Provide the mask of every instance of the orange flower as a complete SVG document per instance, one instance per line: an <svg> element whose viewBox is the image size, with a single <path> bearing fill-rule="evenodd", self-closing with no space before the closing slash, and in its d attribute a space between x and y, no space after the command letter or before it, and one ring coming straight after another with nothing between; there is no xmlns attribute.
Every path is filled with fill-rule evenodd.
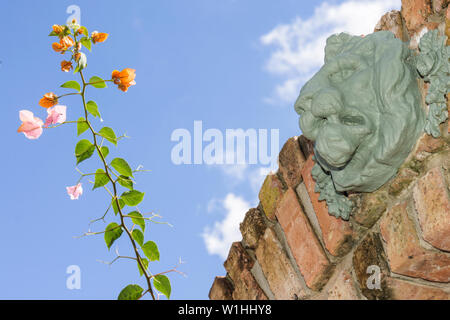
<svg viewBox="0 0 450 320"><path fill-rule="evenodd" d="M64 72L68 72L73 68L72 63L73 62L69 61L63 60L61 63L61 70Z"/></svg>
<svg viewBox="0 0 450 320"><path fill-rule="evenodd" d="M97 31L95 31L91 33L92 42L94 43L94 44L103 42L107 39L108 35L107 33L100 33Z"/></svg>
<svg viewBox="0 0 450 320"><path fill-rule="evenodd" d="M58 25L53 25L52 28L55 33L59 35L59 34L63 32L63 30L64 30L62 26Z"/></svg>
<svg viewBox="0 0 450 320"><path fill-rule="evenodd" d="M81 53L77 52L74 56L75 61L78 62L81 57Z"/></svg>
<svg viewBox="0 0 450 320"><path fill-rule="evenodd" d="M39 104L39 105L45 108L49 108L52 107L58 103L58 98L54 93L50 92L51 93L47 93L40 99Z"/></svg>
<svg viewBox="0 0 450 320"><path fill-rule="evenodd" d="M62 54L64 54L70 47L74 45L74 42L72 38L68 36L65 36L61 38L59 43L56 42L52 44L52 47L54 51L59 52Z"/></svg>
<svg viewBox="0 0 450 320"><path fill-rule="evenodd" d="M70 36L66 36L60 39L60 44L64 46L66 49L66 50L72 46L74 45L74 41Z"/></svg>
<svg viewBox="0 0 450 320"><path fill-rule="evenodd" d="M118 85L118 88L124 92L127 92L128 88L136 84L134 80L136 76L135 71L137 70L129 68L126 68L119 72L118 70L114 70L112 73L112 79L114 83Z"/></svg>
<svg viewBox="0 0 450 320"><path fill-rule="evenodd" d="M60 43L54 42L52 45L52 47L55 52L59 52L64 53L65 51L65 47Z"/></svg>

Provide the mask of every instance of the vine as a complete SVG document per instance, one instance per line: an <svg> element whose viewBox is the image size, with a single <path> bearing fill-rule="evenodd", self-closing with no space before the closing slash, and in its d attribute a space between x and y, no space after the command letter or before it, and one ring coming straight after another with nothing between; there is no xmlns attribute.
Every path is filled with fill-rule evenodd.
<svg viewBox="0 0 450 320"><path fill-rule="evenodd" d="M84 47L91 51L92 45L106 41L108 34L95 31L89 35L87 28L79 25L74 19L69 25L53 25L52 32L48 35L56 37L60 40L52 44L53 50L62 54L70 53L70 60L61 62L61 71L68 72L74 68L74 74L79 74L80 82L73 80L63 83L61 87L75 90L76 91L58 96L52 92L47 93L39 100L39 105L47 109L48 116L45 123L28 110L20 110L19 115L22 123L18 130L30 139L37 139L42 133L44 128L55 128L64 124L77 123L77 137L86 132L90 132L90 139L82 139L77 142L75 148L76 165L92 157L95 151L98 155L102 166L93 173L84 173L75 168L81 174L77 184L66 188L68 194L72 200L78 199L83 193L81 180L86 177L94 176L93 189L104 188L110 196L107 210L102 217L95 219L91 223L101 220L105 222L105 218L112 207L118 222L109 222L104 231L94 232L88 232L83 235L94 235L103 234L108 251L115 241L121 237L124 231L132 247L133 257L119 255L116 250L117 256L110 264L120 258L130 259L136 262L140 275L145 277L146 289L136 284L131 284L122 289L118 296L118 300L137 300L148 294L154 299L158 299L161 293L170 299L171 289L170 279L164 274L171 272L179 272L176 267L170 270L154 274L150 273L149 262L159 261L160 253L157 244L153 241L144 241L144 234L147 221L161 223L152 219L159 217L155 213L148 216L142 214L137 207L143 200L145 193L135 189L134 173L145 171L139 167L133 171L125 159L121 158L114 158L110 162L106 160L110 149L104 144L106 140L116 146L125 135L117 137L113 129L105 126L96 131L89 117L101 118L97 103L86 98L87 87L99 88L106 88L108 82L113 82L122 92L127 92L130 87L136 84L135 80L136 74L134 69L128 68L121 71L113 70L110 79L103 79L97 76L92 76L87 82L84 73L87 66L87 56L80 50ZM58 104L60 99L72 95L80 96L82 104L82 115L77 121L66 121L66 106ZM126 205L137 209L125 214ZM120 186L126 190L119 195Z"/></svg>

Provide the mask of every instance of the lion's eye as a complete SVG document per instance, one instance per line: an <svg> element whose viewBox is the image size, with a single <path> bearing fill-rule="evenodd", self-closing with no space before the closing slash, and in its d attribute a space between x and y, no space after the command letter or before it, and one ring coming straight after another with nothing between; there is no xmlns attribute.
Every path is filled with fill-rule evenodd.
<svg viewBox="0 0 450 320"><path fill-rule="evenodd" d="M334 82L339 82L345 80L351 76L355 71L355 69L353 68L345 68L338 71L334 72L329 75L329 78Z"/></svg>
<svg viewBox="0 0 450 320"><path fill-rule="evenodd" d="M348 115L341 117L341 123L345 124L343 125L354 126L360 126L365 124L365 122L364 118L360 116L351 115Z"/></svg>

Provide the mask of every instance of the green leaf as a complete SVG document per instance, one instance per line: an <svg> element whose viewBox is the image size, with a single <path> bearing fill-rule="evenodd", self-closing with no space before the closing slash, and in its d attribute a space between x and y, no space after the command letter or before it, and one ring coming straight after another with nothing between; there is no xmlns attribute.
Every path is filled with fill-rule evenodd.
<svg viewBox="0 0 450 320"><path fill-rule="evenodd" d="M120 293L118 297L118 300L137 300L141 297L143 290L140 286L135 284L130 284L132 285L127 285Z"/></svg>
<svg viewBox="0 0 450 320"><path fill-rule="evenodd" d="M111 128L107 127L103 127L98 133L103 137L112 143L117 146L117 140L116 136L114 132Z"/></svg>
<svg viewBox="0 0 450 320"><path fill-rule="evenodd" d="M90 51L91 51L91 47L92 43L90 39L86 37L81 38L80 40L82 44L83 45Z"/></svg>
<svg viewBox="0 0 450 320"><path fill-rule="evenodd" d="M53 31L47 36L57 36L59 35L55 32Z"/></svg>
<svg viewBox="0 0 450 320"><path fill-rule="evenodd" d="M145 258L141 258L142 263L144 266L145 270L147 270L149 263L149 261ZM141 268L138 262L137 262L140 275L141 277L144 273Z"/></svg>
<svg viewBox="0 0 450 320"><path fill-rule="evenodd" d="M110 248L114 242L116 240L120 237L123 232L122 228L121 228L117 223L113 222L106 227L104 235L104 240L109 250Z"/></svg>
<svg viewBox="0 0 450 320"><path fill-rule="evenodd" d="M132 233L132 236L135 241L142 247L142 246L144 242L144 236L142 232L138 229L134 229Z"/></svg>
<svg viewBox="0 0 450 320"><path fill-rule="evenodd" d="M117 182L122 186L131 190L133 189L133 181L128 177L121 175L117 178Z"/></svg>
<svg viewBox="0 0 450 320"><path fill-rule="evenodd" d="M143 200L144 196L145 193L137 191L138 190L132 190L122 193L121 197L127 206L136 206Z"/></svg>
<svg viewBox="0 0 450 320"><path fill-rule="evenodd" d="M109 153L109 148L105 146L103 146L99 149L101 149L101 152L104 158L106 158Z"/></svg>
<svg viewBox="0 0 450 320"><path fill-rule="evenodd" d="M120 158L114 158L111 162L111 166L121 175L128 177L132 177L132 170L128 164L124 159Z"/></svg>
<svg viewBox="0 0 450 320"><path fill-rule="evenodd" d="M87 130L89 127L84 117L80 117L78 120L77 125L77 134L78 136Z"/></svg>
<svg viewBox="0 0 450 320"><path fill-rule="evenodd" d="M153 283L156 289L163 294L169 299L170 298L171 290L171 286L170 281L168 277L164 275L156 275L154 278Z"/></svg>
<svg viewBox="0 0 450 320"><path fill-rule="evenodd" d="M144 233L145 229L145 219L143 219L143 217L138 211L134 211L132 212L131 212L127 215L134 217L132 218L131 218L133 223L137 225L141 228Z"/></svg>
<svg viewBox="0 0 450 320"><path fill-rule="evenodd" d="M78 142L75 148L75 155L77 160L76 164L78 164L83 161L91 157L95 149L95 147L89 140L83 139Z"/></svg>
<svg viewBox="0 0 450 320"><path fill-rule="evenodd" d="M118 211L119 211L115 199L112 199L112 205L115 215L117 215ZM121 210L125 205L125 202L121 199L118 199L119 205Z"/></svg>
<svg viewBox="0 0 450 320"><path fill-rule="evenodd" d="M71 81L66 82L60 86L63 88L67 88L72 89L78 90L76 91L80 92L81 88L80 84L76 81L75 80L71 80Z"/></svg>
<svg viewBox="0 0 450 320"><path fill-rule="evenodd" d="M90 78L89 83L90 84L94 87L97 88L106 88L107 86L104 80L101 78L97 76L94 76Z"/></svg>
<svg viewBox="0 0 450 320"><path fill-rule="evenodd" d="M158 260L159 262L160 254L158 248L155 242L151 241L147 241L143 246L141 246L143 251L145 255L149 260L149 261L153 261Z"/></svg>
<svg viewBox="0 0 450 320"><path fill-rule="evenodd" d="M86 108L89 113L95 117L97 117L101 118L101 116L98 110L98 107L95 101L88 101L86 105Z"/></svg>
<svg viewBox="0 0 450 320"><path fill-rule="evenodd" d="M99 187L101 187L105 185L110 181L107 175L103 169L98 169L95 174L95 180L93 188L93 190Z"/></svg>

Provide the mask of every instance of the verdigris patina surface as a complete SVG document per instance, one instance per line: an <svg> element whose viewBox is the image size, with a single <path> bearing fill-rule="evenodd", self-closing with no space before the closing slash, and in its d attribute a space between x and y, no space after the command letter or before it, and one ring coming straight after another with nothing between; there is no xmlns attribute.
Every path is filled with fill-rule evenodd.
<svg viewBox="0 0 450 320"><path fill-rule="evenodd" d="M312 171L313 177L316 181L316 192L320 192L320 199L326 200L330 214L347 220L352 210L352 203L345 195L346 191L365 192L373 192L394 176L425 128L434 135L439 131L439 124L447 119L447 114L439 103L445 102L445 94L448 88L448 59L447 50L441 37L434 33L427 34L422 38L426 41L420 45L421 52L418 56L390 32L382 31L362 37L342 33L328 37L325 49L325 64L303 87L295 104L295 109L300 116L300 127L304 135L315 143L315 165ZM434 108L431 104L428 119L422 107L422 99L418 86L419 73L427 81L431 81L427 103L437 103Z"/></svg>

